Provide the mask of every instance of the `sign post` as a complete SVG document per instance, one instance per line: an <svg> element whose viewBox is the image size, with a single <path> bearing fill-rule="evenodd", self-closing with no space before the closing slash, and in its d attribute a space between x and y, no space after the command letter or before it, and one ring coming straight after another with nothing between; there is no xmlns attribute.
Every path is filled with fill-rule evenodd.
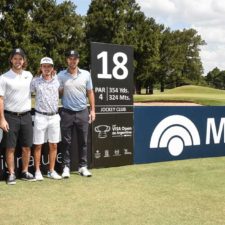
<svg viewBox="0 0 225 225"><path fill-rule="evenodd" d="M96 110L96 120L93 124L92 131L92 153L93 167L103 167L127 165L133 163L133 49L129 46L125 46L101 43L91 43L91 71L95 94Z"/></svg>

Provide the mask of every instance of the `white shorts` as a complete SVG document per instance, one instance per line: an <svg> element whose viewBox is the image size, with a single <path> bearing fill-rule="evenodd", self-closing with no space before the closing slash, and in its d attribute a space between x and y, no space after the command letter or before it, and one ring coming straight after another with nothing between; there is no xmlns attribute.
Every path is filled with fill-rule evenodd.
<svg viewBox="0 0 225 225"><path fill-rule="evenodd" d="M58 114L51 116L43 115L36 112L34 118L33 137L33 144L39 145L47 142L48 141L50 143L57 143L61 141L61 137L60 122L61 118L60 118L59 114Z"/></svg>

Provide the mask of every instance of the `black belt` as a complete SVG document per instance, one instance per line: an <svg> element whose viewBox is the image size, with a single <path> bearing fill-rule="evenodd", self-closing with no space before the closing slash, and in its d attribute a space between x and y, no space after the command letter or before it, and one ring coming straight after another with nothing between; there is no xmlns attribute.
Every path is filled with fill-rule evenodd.
<svg viewBox="0 0 225 225"><path fill-rule="evenodd" d="M86 108L82 110L78 111L74 111L66 108L62 108L62 112L63 111L73 114L71 113L78 113L83 111L87 109Z"/></svg>
<svg viewBox="0 0 225 225"><path fill-rule="evenodd" d="M4 110L5 113L18 116L23 116L30 113L30 111L22 112L13 112L6 110Z"/></svg>
<svg viewBox="0 0 225 225"><path fill-rule="evenodd" d="M50 116L58 114L58 112L46 113L48 112L41 112L37 110L34 111L40 114Z"/></svg>
<svg viewBox="0 0 225 225"><path fill-rule="evenodd" d="M62 108L62 112L63 111L70 113L75 113L77 112L66 108Z"/></svg>

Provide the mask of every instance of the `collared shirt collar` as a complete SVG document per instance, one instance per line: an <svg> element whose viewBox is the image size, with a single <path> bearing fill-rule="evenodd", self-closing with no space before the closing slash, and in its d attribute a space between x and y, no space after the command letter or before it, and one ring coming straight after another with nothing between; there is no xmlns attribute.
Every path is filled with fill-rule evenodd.
<svg viewBox="0 0 225 225"><path fill-rule="evenodd" d="M65 71L66 74L71 75L72 75L68 70L67 68ZM78 68L77 72L77 76L81 73L80 68Z"/></svg>
<svg viewBox="0 0 225 225"><path fill-rule="evenodd" d="M42 74L41 73L40 77L43 81L50 82L54 80L55 78L55 76L52 76L50 80L47 80L43 78Z"/></svg>
<svg viewBox="0 0 225 225"><path fill-rule="evenodd" d="M16 75L14 76L18 75L22 75L23 71L22 69L21 72L22 73L18 73L14 72L12 68L10 70L12 74Z"/></svg>

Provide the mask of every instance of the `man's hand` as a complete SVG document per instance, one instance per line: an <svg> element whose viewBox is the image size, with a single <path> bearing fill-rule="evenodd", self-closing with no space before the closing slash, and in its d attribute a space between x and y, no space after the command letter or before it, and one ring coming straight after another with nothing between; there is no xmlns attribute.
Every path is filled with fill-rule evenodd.
<svg viewBox="0 0 225 225"><path fill-rule="evenodd" d="M95 121L96 116L95 111L91 110L93 111L90 111L89 118L89 123L93 123L91 122Z"/></svg>
<svg viewBox="0 0 225 225"><path fill-rule="evenodd" d="M0 128L4 129L3 130L3 131L8 132L9 128L9 126L6 120L4 119L3 118L0 122Z"/></svg>

